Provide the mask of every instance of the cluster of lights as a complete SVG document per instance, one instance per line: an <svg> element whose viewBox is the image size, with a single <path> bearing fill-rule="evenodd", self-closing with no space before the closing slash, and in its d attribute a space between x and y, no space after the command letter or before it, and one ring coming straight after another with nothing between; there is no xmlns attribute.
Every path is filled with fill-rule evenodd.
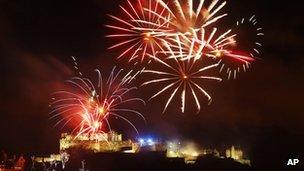
<svg viewBox="0 0 304 171"><path fill-rule="evenodd" d="M155 144L156 143L154 139L152 138L140 138L138 139L140 146L151 146Z"/></svg>

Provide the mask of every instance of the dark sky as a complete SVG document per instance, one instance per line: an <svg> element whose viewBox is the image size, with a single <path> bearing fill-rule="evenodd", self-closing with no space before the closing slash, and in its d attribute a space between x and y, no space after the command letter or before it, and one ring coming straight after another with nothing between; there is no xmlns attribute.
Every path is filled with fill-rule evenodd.
<svg viewBox="0 0 304 171"><path fill-rule="evenodd" d="M56 90L64 81L73 75L72 64L70 56L77 56L80 66L85 73L91 74L96 67L109 68L114 65L123 66L122 61L115 61L115 53L106 49L112 42L104 37L108 30L103 26L111 20L105 14L118 14L122 12L117 8L120 1L106 0L89 0L85 1L75 0L71 1L67 0L31 0L27 1L19 0L1 0L0 5L0 75L0 149L21 152L57 152L59 135L62 130L52 127L52 122L48 120L49 116L48 102L50 93ZM213 103L209 106L204 106L200 114L196 115L189 111L185 114L176 113L173 106L165 116L160 113L165 101L159 100L152 101L142 110L148 121L147 125L138 123L141 133L164 137L172 137L176 136L197 141L207 146L221 146L231 144L237 144L251 151L259 149L265 144L269 146L277 141L283 140L282 145L288 145L292 142L298 145L303 141L304 117L303 113L304 61L303 34L304 27L301 8L301 4L284 2L259 0L247 1L235 0L228 3L225 10L229 12L231 20L235 20L242 16L250 16L254 12L265 31L261 59L254 63L249 72L240 74L238 79L210 85L208 89L213 98ZM147 98L149 91L142 89L142 94ZM297 152L297 146L290 152Z"/></svg>

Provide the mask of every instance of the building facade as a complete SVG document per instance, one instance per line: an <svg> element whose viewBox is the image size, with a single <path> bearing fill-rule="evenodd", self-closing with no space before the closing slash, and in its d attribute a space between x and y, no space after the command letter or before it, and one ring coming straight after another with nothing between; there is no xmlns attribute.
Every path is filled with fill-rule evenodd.
<svg viewBox="0 0 304 171"><path fill-rule="evenodd" d="M122 139L122 135L117 133L113 131L108 132L110 133L102 133L86 135L81 135L77 136L65 133L61 134L61 138L59 141L60 147L60 151L63 151L72 148L79 148L87 150L91 150L95 152L116 152L125 149L136 151L136 150L138 146L130 140L123 141Z"/></svg>

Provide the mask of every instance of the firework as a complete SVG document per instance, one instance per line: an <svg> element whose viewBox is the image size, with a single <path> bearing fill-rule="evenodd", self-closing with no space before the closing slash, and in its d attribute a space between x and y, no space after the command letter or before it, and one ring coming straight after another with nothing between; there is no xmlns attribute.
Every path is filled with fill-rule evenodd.
<svg viewBox="0 0 304 171"><path fill-rule="evenodd" d="M118 118L126 122L131 125L138 134L138 132L134 124L123 114L131 113L139 116L144 119L143 115L139 112L133 109L124 107L123 105L132 101L145 103L141 98L129 97L130 92L136 89L136 87L129 87L130 83L138 73L132 74L133 71L129 71L126 75L122 75L123 70L118 70L114 67L107 79L103 79L101 72L96 69L96 71L98 78L97 84L94 84L90 79L82 77L74 77L66 81L70 88L58 91L52 94L53 98L51 103L52 111L49 113L52 115L51 119L57 119L55 126L62 125L64 128L68 123L76 125L71 133L77 132L77 137L80 135L102 133L111 129L109 118L113 117Z"/></svg>
<svg viewBox="0 0 304 171"><path fill-rule="evenodd" d="M148 53L155 55L156 51L163 49L159 42L167 35L165 33L170 31L168 26L169 20L169 16L167 16L166 11L157 1L151 0L145 1L139 0L135 3L132 3L128 0L127 1L127 7L120 6L124 14L125 18L109 15L115 22L115 24L109 24L105 26L110 28L114 31L120 31L117 33L110 34L105 37L109 37L113 39L116 38L119 42L108 48L110 49L119 48L125 49L120 54L117 58L127 57L129 61L143 62L146 57ZM143 9L147 9L146 11Z"/></svg>
<svg viewBox="0 0 304 171"><path fill-rule="evenodd" d="M175 49L176 48L181 50L183 45L179 44L175 45L171 43L164 41L163 43L167 50L165 54L169 58L162 60L155 56L150 55L151 59L152 58L165 68L162 70L145 69L142 73L149 73L157 76L157 78L145 82L141 85L144 86L151 84L161 84L163 88L153 95L150 99L152 99L158 96L167 91L171 92L163 110L163 114L171 102L176 96L180 96L181 102L181 112L184 113L185 112L186 98L186 94L190 93L197 107L197 112L199 112L201 108L200 102L198 98L198 93L200 93L207 97L210 104L211 100L211 97L203 87L200 83L204 80L210 80L221 81L222 79L217 77L205 75L204 72L218 66L218 63L206 66L202 66L202 63L200 63L194 58L189 58L186 60L178 60L178 57L183 57L187 55L182 52Z"/></svg>
<svg viewBox="0 0 304 171"><path fill-rule="evenodd" d="M256 55L260 53L258 49L261 45L261 43L255 39L249 43L246 48L246 43L240 38L245 36L240 34L240 33L236 31L238 29L230 29L224 32L220 32L217 27L212 29L208 35L206 29L202 28L192 33L176 35L175 38L171 38L170 41L174 41L178 44L182 45L181 47L176 49L176 51L180 51L182 55L178 55L177 58L180 60L186 60L190 58L201 59L208 57L217 60L221 63L219 67L221 72L225 71L229 80L232 75L236 79L236 74L242 70L246 71L250 64L256 59ZM260 32L261 28L257 28L253 30L258 32L252 35L252 33L246 36L248 41L250 36L259 37L264 34ZM244 18L237 27L244 22Z"/></svg>
<svg viewBox="0 0 304 171"><path fill-rule="evenodd" d="M251 57L256 58L256 56L260 55L260 51L259 50L262 45L261 40L261 36L263 36L265 34L261 31L263 30L262 28L258 26L258 22L255 16L256 15L254 15L249 18L250 19L242 18L242 19L237 21L236 24L234 31L238 33L242 32L247 31L247 33L245 36L245 37L250 38L252 39L248 41L250 42L241 42L241 40L244 40L239 37L243 37L243 35L236 37L240 39L238 40L237 41L239 46L243 46L241 48L247 51L249 51Z"/></svg>
<svg viewBox="0 0 304 171"><path fill-rule="evenodd" d="M170 17L169 21L170 25L169 26L174 29L177 33L183 33L192 32L197 30L208 26L214 23L227 15L226 13L218 15L218 12L226 5L226 1L224 1L220 4L219 5L219 0L214 0L207 6L205 5L204 0L200 0L196 8L192 0L183 1L177 0L170 0L169 3L166 3L162 0L156 0L167 10ZM151 12L153 12L148 9L144 9L147 11Z"/></svg>
<svg viewBox="0 0 304 171"><path fill-rule="evenodd" d="M202 28L197 31L198 32L193 32L193 34L183 34L175 35L174 38L168 39L171 42L173 42L179 45L174 47L175 50L180 52L181 55L175 56L180 60L187 60L191 58L195 58L195 60L199 59L203 59L206 57L216 58L220 56L221 54L225 54L229 55L230 52L226 49L228 47L234 45L235 41L233 39L236 35L237 34L230 35L228 34L232 31L230 30L229 30L223 33L217 32L218 28L213 28L210 34L206 34L207 31L203 28ZM167 52L169 51L164 51Z"/></svg>
<svg viewBox="0 0 304 171"><path fill-rule="evenodd" d="M233 43L227 44L223 43L226 45L220 49L216 48L213 56L219 59L221 63L219 67L221 72L226 74L228 79L233 76L234 80L236 77L238 72L245 71L249 68L250 64L258 58L257 56L260 55L260 48L262 45L260 38L264 35L262 32L262 28L257 25L257 21L254 15L248 19L244 18L236 22L236 25L232 29L235 34L232 36L228 36L226 39L231 41Z"/></svg>
<svg viewBox="0 0 304 171"><path fill-rule="evenodd" d="M125 14L127 19L120 18L110 15L118 24L106 26L120 32L116 34L108 35L108 37L115 37L123 39L123 41L110 47L110 49L123 46L127 48L117 57L129 56L129 62L138 58L141 62L145 59L163 66L155 70L152 66L146 67L140 72L153 74L156 78L143 83L142 86L159 83L163 85L162 89L150 98L150 100L166 92L171 92L163 110L163 114L176 96L180 96L182 113L185 112L186 98L191 97L195 103L199 113L201 106L197 94L203 94L211 103L211 97L204 88L201 83L205 80L211 80L220 81L223 79L213 76L209 76L205 71L218 67L221 73L227 74L227 79L236 78L238 72L246 70L260 52L258 48L262 45L258 39L254 39L254 43L248 46L246 42L250 36L259 37L263 35L261 28L257 26L257 21L254 15L248 19L243 18L237 22L236 26L225 30L215 25L220 19L228 15L221 11L226 4L226 1L212 0L206 4L204 0L200 0L197 4L190 0L185 1L177 0L168 0L168 2L161 0L147 0L145 4L140 0L134 5L128 0L128 8L121 7ZM253 28L254 32L244 36L243 25L249 25L249 28ZM211 59L213 63L206 65L206 59ZM150 67L153 69L144 69Z"/></svg>
<svg viewBox="0 0 304 171"><path fill-rule="evenodd" d="M250 48L243 48L245 44L243 40L247 40L251 36L262 36L261 28L257 26L257 21L254 15L247 20L243 18L241 21L237 21L236 28L231 28L224 32L219 31L219 29L211 25L227 15L227 13L219 14L221 9L226 5L226 0L219 4L219 0L213 0L209 5L205 7L204 0L200 0L199 4L195 8L192 0L185 1L172 0L167 3L161 0L157 1L167 10L170 17L170 28L174 28L175 34L171 34L170 41L177 41L184 46L182 50L186 55L179 56L179 60L187 60L187 58L198 58L211 57L220 61L220 72L226 72L228 80L232 75L235 79L238 72L242 70L245 71L254 60L256 55L260 53L258 48L262 45L258 39L251 42L254 46ZM244 36L245 35L239 34L245 32L242 26L246 24L254 29L255 32ZM175 35L182 36L178 39L174 39ZM168 38L164 40L168 41Z"/></svg>

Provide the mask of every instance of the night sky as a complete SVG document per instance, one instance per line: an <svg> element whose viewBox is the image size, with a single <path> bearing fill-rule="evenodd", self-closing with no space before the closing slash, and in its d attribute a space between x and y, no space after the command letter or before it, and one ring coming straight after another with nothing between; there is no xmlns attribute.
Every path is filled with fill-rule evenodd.
<svg viewBox="0 0 304 171"><path fill-rule="evenodd" d="M228 20L234 21L243 16L250 16L254 13L264 30L263 45L261 59L256 61L247 73L240 73L237 80L224 81L219 84L211 84L206 86L214 100L210 106L205 106L198 115L190 110L184 114L178 113L173 104L165 115L160 114L165 103L161 98L150 102L147 106L141 108L141 112L147 117L147 125L138 120L136 124L143 135L152 135L156 137L177 137L195 141L205 146L218 147L234 144L242 147L254 158L267 153L279 153L284 157L300 154L301 145L304 141L303 125L304 117L303 113L304 61L303 33L304 28L301 5L293 2L266 1L262 0L248 1L235 0L228 2L224 10L229 13ZM112 21L106 14L112 13L118 16L121 12L118 7L119 3L125 1L101 0L74 1L64 0L32 0L28 1L8 0L1 0L0 6L0 148L11 152L36 153L56 153L58 149L58 139L62 130L53 127L53 122L49 120L49 109L48 105L51 93L57 90L65 80L74 75L73 65L70 56L76 56L81 69L85 74L92 75L94 68L103 68L107 73L113 65L125 67L124 62L115 60L117 52L106 49L113 43L104 35L110 31L104 25ZM152 93L146 89L140 89L142 96L147 99ZM133 132L127 130L125 134L132 136ZM280 152L280 147L285 149Z"/></svg>

